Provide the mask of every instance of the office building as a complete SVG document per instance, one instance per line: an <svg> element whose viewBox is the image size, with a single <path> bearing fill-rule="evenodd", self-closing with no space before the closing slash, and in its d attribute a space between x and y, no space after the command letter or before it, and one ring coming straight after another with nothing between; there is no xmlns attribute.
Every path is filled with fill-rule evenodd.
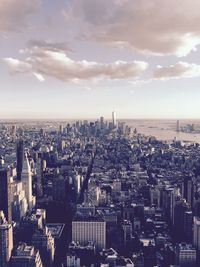
<svg viewBox="0 0 200 267"><path fill-rule="evenodd" d="M180 267L196 267L196 249L191 246L191 245L184 243L180 244L178 244L176 250L176 264Z"/></svg>
<svg viewBox="0 0 200 267"><path fill-rule="evenodd" d="M62 134L63 132L63 125L59 125L59 133Z"/></svg>
<svg viewBox="0 0 200 267"><path fill-rule="evenodd" d="M114 110L112 113L112 121L113 127L116 127L117 125L116 113Z"/></svg>
<svg viewBox="0 0 200 267"><path fill-rule="evenodd" d="M11 262L10 266L13 267L43 267L43 266L39 252L39 251L32 246L27 246L26 243L21 243L15 250L14 248L13 254L11 258Z"/></svg>
<svg viewBox="0 0 200 267"><path fill-rule="evenodd" d="M34 232L38 229L43 229L46 223L46 210L41 209L37 209L37 210L28 211L24 217L23 216L20 222L20 234L19 232L20 237L20 241L22 241L26 243L31 244L32 240L32 236Z"/></svg>
<svg viewBox="0 0 200 267"><path fill-rule="evenodd" d="M38 157L36 163L36 169L37 185L37 197L41 197L43 194L42 182L43 170L43 161L40 154L39 156L38 154Z"/></svg>
<svg viewBox="0 0 200 267"><path fill-rule="evenodd" d="M28 158L27 153L25 153L23 167L21 175L21 179L23 186L23 187L25 191L25 195L28 202L28 205L29 209L33 208L35 204L35 197L33 197L32 192L32 174Z"/></svg>
<svg viewBox="0 0 200 267"><path fill-rule="evenodd" d="M132 234L132 223L129 221L125 220L122 226L123 227L124 237L124 246L127 247L125 246L130 245Z"/></svg>
<svg viewBox="0 0 200 267"><path fill-rule="evenodd" d="M150 190L151 204L152 205L154 205L159 208L160 206L161 192L160 188L156 187L155 188L151 188Z"/></svg>
<svg viewBox="0 0 200 267"><path fill-rule="evenodd" d="M67 267L80 267L81 266L80 262L80 258L76 257L78 256L72 255L67 255Z"/></svg>
<svg viewBox="0 0 200 267"><path fill-rule="evenodd" d="M0 211L0 267L8 267L13 247L13 232L12 225L9 223L8 223L6 219L3 211Z"/></svg>
<svg viewBox="0 0 200 267"><path fill-rule="evenodd" d="M194 247L198 250L196 251L200 251L200 218L195 216L193 222L193 243Z"/></svg>
<svg viewBox="0 0 200 267"><path fill-rule="evenodd" d="M33 235L32 238L32 245L39 250L41 256L42 262L44 267L50 267L53 265L54 259L55 250L54 239L51 234L51 233L48 228L48 227L45 226L41 229L37 229Z"/></svg>
<svg viewBox="0 0 200 267"><path fill-rule="evenodd" d="M186 211L184 215L184 241L188 243L192 243L193 233L192 234L193 220L193 215L192 211Z"/></svg>
<svg viewBox="0 0 200 267"><path fill-rule="evenodd" d="M194 183L192 177L189 177L188 176L184 177L184 180L183 180L181 189L182 197L186 199L186 201L190 204L191 208L193 207L194 195Z"/></svg>
<svg viewBox="0 0 200 267"><path fill-rule="evenodd" d="M9 167L3 166L4 167L0 167L0 211L1 209L4 213L6 218L10 223L12 220L12 212L11 193L11 182L10 171Z"/></svg>
<svg viewBox="0 0 200 267"><path fill-rule="evenodd" d="M98 250L99 249L104 249L106 246L106 223L102 218L98 217L90 217L78 218L78 217L72 221L72 241L77 242L78 242L82 245L85 245L89 243L87 242L93 242Z"/></svg>
<svg viewBox="0 0 200 267"><path fill-rule="evenodd" d="M103 129L104 127L104 117L100 117L100 129Z"/></svg>
<svg viewBox="0 0 200 267"><path fill-rule="evenodd" d="M180 122L181 121L177 120L176 129L177 132L181 131L180 130Z"/></svg>
<svg viewBox="0 0 200 267"><path fill-rule="evenodd" d="M18 180L21 180L21 175L23 167L24 157L24 142L23 140L19 140L17 143L16 153L17 159L17 176Z"/></svg>
<svg viewBox="0 0 200 267"><path fill-rule="evenodd" d="M53 186L52 190L53 200L57 202L62 202L66 203L67 200L69 196L69 183L67 178L62 176L63 175L57 174L59 175L55 177L53 181Z"/></svg>
<svg viewBox="0 0 200 267"><path fill-rule="evenodd" d="M11 183L11 187L12 207L12 219L19 222L22 217L24 216L28 209L28 203L25 194L25 190L23 189L23 185L21 181L17 180L15 180Z"/></svg>
<svg viewBox="0 0 200 267"><path fill-rule="evenodd" d="M74 260L75 265L77 263L76 259L75 262L73 256L75 255L77 259L81 260L80 261L80 266L92 266L90 265L94 262L95 256L95 247L93 243L91 242L84 246L82 246L78 243L72 242L69 246L67 257L67 266L72 265Z"/></svg>
<svg viewBox="0 0 200 267"><path fill-rule="evenodd" d="M11 128L11 134L14 138L16 134L16 125L12 125Z"/></svg>

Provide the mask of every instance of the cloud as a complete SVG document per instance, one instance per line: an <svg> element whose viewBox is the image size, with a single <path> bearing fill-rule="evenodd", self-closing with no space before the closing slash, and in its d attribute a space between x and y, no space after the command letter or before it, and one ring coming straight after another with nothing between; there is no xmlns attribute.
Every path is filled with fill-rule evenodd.
<svg viewBox="0 0 200 267"><path fill-rule="evenodd" d="M45 81L45 79L41 74L37 73L34 72L33 75L41 82Z"/></svg>
<svg viewBox="0 0 200 267"><path fill-rule="evenodd" d="M62 81L69 82L77 82L85 80L97 80L105 78L112 80L118 80L134 79L140 77L148 67L148 63L141 61L134 61L130 62L122 61L117 61L108 64L89 61L84 60L76 61L68 57L65 53L61 51L57 51L57 44L53 50L52 43L50 49L45 49L48 47L40 46L34 46L28 49L29 55L25 60L21 60L10 58L5 58L4 61L8 66L12 74L15 73L32 73L35 77L41 81L43 81L45 76L50 76Z"/></svg>
<svg viewBox="0 0 200 267"><path fill-rule="evenodd" d="M183 78L188 78L199 77L200 75L200 65L184 62L178 62L177 64L171 65L167 67L157 66L157 68L154 72L153 77L154 75L154 79L165 80Z"/></svg>
<svg viewBox="0 0 200 267"><path fill-rule="evenodd" d="M4 61L9 67L11 74L20 73L29 73L32 69L32 65L27 62L21 61L17 59L10 58L6 58L2 60L4 60Z"/></svg>
<svg viewBox="0 0 200 267"><path fill-rule="evenodd" d="M39 40L31 40L27 42L27 48L31 50L30 51L34 49L41 49L56 52L73 52L73 50L69 47L67 43L63 42L64 43L57 43L49 41Z"/></svg>
<svg viewBox="0 0 200 267"><path fill-rule="evenodd" d="M169 0L165 1L157 0L86 0L74 0L69 2L68 8L63 13L68 23L77 24L77 28L84 27L84 38L89 38L104 43L129 47L140 52L149 54L185 56L197 48L200 43L200 29L199 25L200 17L200 0L175 0ZM78 34L83 37L82 31Z"/></svg>
<svg viewBox="0 0 200 267"><path fill-rule="evenodd" d="M0 32L6 32L20 30L25 26L26 22L26 18L31 14L35 12L39 7L41 3L41 0L1 0L0 3Z"/></svg>

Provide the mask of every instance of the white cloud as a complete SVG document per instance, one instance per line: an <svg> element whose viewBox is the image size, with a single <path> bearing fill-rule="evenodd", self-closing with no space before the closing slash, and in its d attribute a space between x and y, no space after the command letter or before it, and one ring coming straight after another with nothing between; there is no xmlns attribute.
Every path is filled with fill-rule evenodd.
<svg viewBox="0 0 200 267"><path fill-rule="evenodd" d="M200 76L200 65L184 62L179 62L175 64L167 67L157 66L157 68L154 72L153 77L154 75L154 79L165 80L183 78L191 78Z"/></svg>
<svg viewBox="0 0 200 267"><path fill-rule="evenodd" d="M44 82L45 80L45 79L41 74L37 73L34 72L33 74L40 82Z"/></svg>
<svg viewBox="0 0 200 267"><path fill-rule="evenodd" d="M64 13L67 23L77 24L77 29L84 26L84 37L110 44L119 45L132 48L143 53L157 54L161 55L172 54L179 56L185 56L195 49L200 43L200 29L199 25L200 17L200 0L169 0L165 1L157 0L86 0L74 0L69 2L69 6ZM80 36L83 36L81 31Z"/></svg>
<svg viewBox="0 0 200 267"><path fill-rule="evenodd" d="M20 73L28 73L32 70L32 66L27 62L21 61L17 59L10 58L6 58L2 60L9 66L11 74Z"/></svg>
<svg viewBox="0 0 200 267"><path fill-rule="evenodd" d="M29 48L26 52L30 52L28 56L25 60L21 60L10 58L4 59L10 69L11 73L31 73L35 75L39 81L43 81L45 76L49 76L67 82L78 82L84 80L97 80L105 78L110 80L121 79L119 80L133 79L137 78L142 75L149 65L145 62L141 61L134 61L130 62L122 61L116 61L112 63L107 64L103 63L91 62L85 60L77 61L71 59L63 52L52 49L48 50L43 47L38 47L34 46L33 49Z"/></svg>
<svg viewBox="0 0 200 267"><path fill-rule="evenodd" d="M27 16L28 16L36 11L39 7L41 3L41 0L1 0L0 3L0 32L4 32L13 31L19 30L25 26Z"/></svg>

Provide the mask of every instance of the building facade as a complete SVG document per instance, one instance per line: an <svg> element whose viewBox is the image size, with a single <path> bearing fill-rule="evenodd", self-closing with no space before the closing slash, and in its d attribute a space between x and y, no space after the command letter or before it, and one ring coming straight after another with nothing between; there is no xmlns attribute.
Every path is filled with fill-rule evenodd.
<svg viewBox="0 0 200 267"><path fill-rule="evenodd" d="M8 223L6 219L3 211L0 211L0 267L8 267L13 247L13 233L12 224Z"/></svg>
<svg viewBox="0 0 200 267"><path fill-rule="evenodd" d="M97 249L104 249L106 246L106 222L102 220L89 220L87 221L83 219L84 220L78 221L73 221L72 224L72 241L78 242L82 245L86 245L89 242L93 242L95 245Z"/></svg>

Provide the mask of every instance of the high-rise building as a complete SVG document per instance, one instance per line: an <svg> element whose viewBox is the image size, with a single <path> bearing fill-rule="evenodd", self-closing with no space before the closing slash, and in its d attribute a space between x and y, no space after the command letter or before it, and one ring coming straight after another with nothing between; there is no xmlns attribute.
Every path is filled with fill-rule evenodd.
<svg viewBox="0 0 200 267"><path fill-rule="evenodd" d="M190 177L186 176L185 178L184 176L184 179L182 183L181 191L183 198L185 198L190 205L192 207L193 207L194 195L194 183L192 177Z"/></svg>
<svg viewBox="0 0 200 267"><path fill-rule="evenodd" d="M54 239L51 234L51 233L48 228L48 227L45 226L41 229L37 229L33 235L32 240L32 245L39 250L41 256L42 262L44 267L50 267L53 265L54 259L55 250Z"/></svg>
<svg viewBox="0 0 200 267"><path fill-rule="evenodd" d="M21 175L23 167L24 157L24 142L23 140L19 140L17 143L16 155L17 157L17 177L20 181L21 178Z"/></svg>
<svg viewBox="0 0 200 267"><path fill-rule="evenodd" d="M174 205L174 219L173 223L174 229L176 232L176 237L177 241L181 242L184 241L184 234L183 236L184 229L184 225L185 213L188 211L190 211L190 207L188 203L187 203L185 199L181 198L181 196L180 195L178 199L177 197L175 204Z"/></svg>
<svg viewBox="0 0 200 267"><path fill-rule="evenodd" d="M21 181L17 180L13 180L11 184L11 189L12 213L12 219L19 222L22 217L24 216L27 211L28 207L28 203L25 194L25 190L23 189L23 185Z"/></svg>
<svg viewBox="0 0 200 267"><path fill-rule="evenodd" d="M193 222L193 244L195 248L199 251L200 251L200 218L195 216Z"/></svg>
<svg viewBox="0 0 200 267"><path fill-rule="evenodd" d="M0 211L0 267L8 267L13 247L13 232L12 225L9 223L7 221L4 215L4 211Z"/></svg>
<svg viewBox="0 0 200 267"><path fill-rule="evenodd" d="M25 195L28 202L28 206L30 210L35 204L35 197L33 197L32 192L32 174L28 158L27 153L25 153L24 161L23 166L23 167L21 175L21 179L23 186L23 187L25 191Z"/></svg>
<svg viewBox="0 0 200 267"><path fill-rule="evenodd" d="M80 262L80 258L74 255L67 255L67 267L80 267L81 266Z"/></svg>
<svg viewBox="0 0 200 267"><path fill-rule="evenodd" d="M40 156L39 154L36 162L36 169L37 185L37 197L41 197L43 193L42 181L43 171L43 162L41 157L41 153Z"/></svg>
<svg viewBox="0 0 200 267"><path fill-rule="evenodd" d="M177 120L176 131L179 132L180 130L180 122L181 121Z"/></svg>
<svg viewBox="0 0 200 267"><path fill-rule="evenodd" d="M23 216L20 222L20 227L19 236L20 240L26 243L31 244L32 240L32 236L34 232L38 229L43 229L46 223L46 211L42 209L38 209L36 210L28 211L24 217Z"/></svg>
<svg viewBox="0 0 200 267"><path fill-rule="evenodd" d="M157 186L155 187L154 187L150 189L151 205L154 205L159 208L160 207L161 191L159 187Z"/></svg>
<svg viewBox="0 0 200 267"><path fill-rule="evenodd" d="M73 267L78 266L76 267L85 266L91 266L95 259L95 247L93 243L91 242L90 242L85 246L83 246L78 243L73 242L69 244L67 258L67 267ZM74 257L75 255L75 259Z"/></svg>
<svg viewBox="0 0 200 267"><path fill-rule="evenodd" d="M32 246L27 246L26 243L21 243L13 252L13 254L11 258L11 262L10 266L13 267L43 267L43 266L39 252L39 251Z"/></svg>
<svg viewBox="0 0 200 267"><path fill-rule="evenodd" d="M16 134L16 125L12 125L11 130L11 135L14 137Z"/></svg>
<svg viewBox="0 0 200 267"><path fill-rule="evenodd" d="M112 122L114 127L118 126L117 125L116 113L114 110L112 113Z"/></svg>
<svg viewBox="0 0 200 267"><path fill-rule="evenodd" d="M192 211L185 211L184 218L184 241L188 243L192 243L193 233L192 234L193 220L193 215Z"/></svg>
<svg viewBox="0 0 200 267"><path fill-rule="evenodd" d="M53 191L52 189L53 200L57 202L62 202L66 203L67 200L69 196L69 185L68 180L67 178L62 176L63 175L58 174L58 176L56 176L53 182Z"/></svg>
<svg viewBox="0 0 200 267"><path fill-rule="evenodd" d="M63 125L59 125L59 133L62 134L63 132Z"/></svg>
<svg viewBox="0 0 200 267"><path fill-rule="evenodd" d="M9 167L4 166L1 168L0 166L0 211L1 209L4 213L8 222L11 222L12 220L12 212L11 193L11 182L10 171Z"/></svg>
<svg viewBox="0 0 200 267"><path fill-rule="evenodd" d="M124 220L124 222L122 226L123 227L124 237L124 244L125 246L130 245L132 234L132 223L130 221Z"/></svg>
<svg viewBox="0 0 200 267"><path fill-rule="evenodd" d="M104 127L104 117L100 117L100 128L103 129Z"/></svg>
<svg viewBox="0 0 200 267"><path fill-rule="evenodd" d="M183 267L196 267L196 249L191 246L190 244L183 243L178 245L176 249L176 262L178 266Z"/></svg>
<svg viewBox="0 0 200 267"><path fill-rule="evenodd" d="M98 217L88 217L80 218L76 217L72 223L72 241L77 242L78 242L82 245L86 245L90 241L94 243L97 249L104 249L106 246L106 223L102 218Z"/></svg>

